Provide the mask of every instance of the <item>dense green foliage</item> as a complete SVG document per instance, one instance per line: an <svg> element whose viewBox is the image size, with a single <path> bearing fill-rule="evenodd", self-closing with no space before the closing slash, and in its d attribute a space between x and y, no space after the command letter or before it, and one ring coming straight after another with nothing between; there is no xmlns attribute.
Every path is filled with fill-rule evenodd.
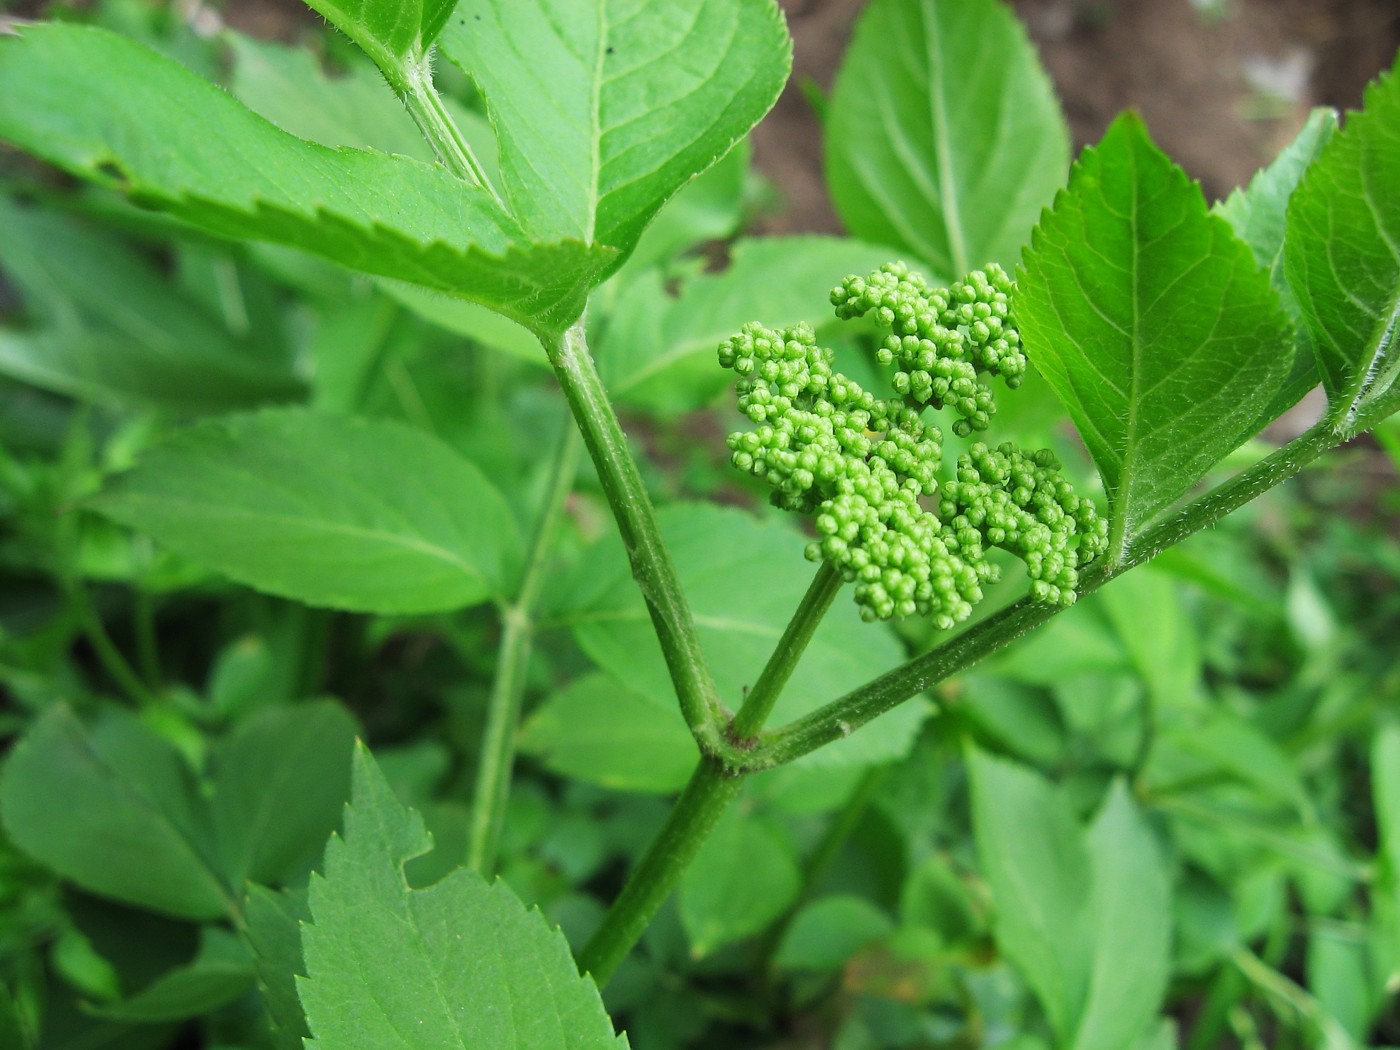
<svg viewBox="0 0 1400 1050"><path fill-rule="evenodd" d="M791 45L772 0L310 0L324 25L293 47L193 31L170 6L107 0L0 37L0 997L3 1050L822 1047L844 1050L1245 1050L1400 1046L1400 728L1395 719L1400 375L1400 74L1380 75L1357 114L1318 113L1252 182L1214 206L1128 114L1073 163L1059 106L1024 32L999 0L871 0L825 109L827 181L850 237L754 237L745 232L767 199L742 140L783 88ZM1277 420L1315 386L1327 405L1301 434ZM734 387L748 425L726 441Z"/></svg>

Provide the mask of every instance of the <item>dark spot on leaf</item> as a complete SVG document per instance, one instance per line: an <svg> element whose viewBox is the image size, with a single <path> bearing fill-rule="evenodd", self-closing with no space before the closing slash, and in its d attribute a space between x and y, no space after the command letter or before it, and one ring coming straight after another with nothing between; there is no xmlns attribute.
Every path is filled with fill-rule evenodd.
<svg viewBox="0 0 1400 1050"><path fill-rule="evenodd" d="M95 172L104 178L123 185L127 184L127 175L118 164L112 161L103 161L96 166Z"/></svg>
<svg viewBox="0 0 1400 1050"><path fill-rule="evenodd" d="M612 46L608 46L606 49L606 54L614 54L616 49Z"/></svg>

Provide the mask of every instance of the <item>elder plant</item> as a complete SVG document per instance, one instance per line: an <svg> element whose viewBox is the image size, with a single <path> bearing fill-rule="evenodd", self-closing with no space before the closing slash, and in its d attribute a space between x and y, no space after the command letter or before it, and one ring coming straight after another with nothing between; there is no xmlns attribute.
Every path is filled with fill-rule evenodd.
<svg viewBox="0 0 1400 1050"><path fill-rule="evenodd" d="M105 29L28 24L0 42L0 138L143 209L208 235L287 246L372 277L422 311L472 304L471 321L515 348L527 332L548 360L576 425L558 442L524 528L495 481L426 431L301 404L211 417L179 431L106 479L83 506L247 587L314 606L405 618L494 604L501 625L471 812L467 867L420 889L403 872L431 843L362 746L354 752L351 801L302 897L289 891L336 821L347 774L323 756L348 754L354 724L333 704L305 704L256 719L202 752L206 788L178 796L178 814L154 829L142 813L151 768L177 783L182 758L122 720L89 726L60 704L42 713L12 752L0 789L6 829L17 846L90 893L208 925L205 964L229 952L246 962L220 994L243 992L255 968L283 1046L621 1046L597 993L627 956L748 777L826 748L874 764L898 752L879 735L932 688L1263 493L1400 408L1395 339L1400 300L1400 78L1383 76L1344 123L1322 111L1253 183L1214 208L1129 113L1069 169L1064 124L1022 31L993 0L877 0L866 15L827 112L832 197L858 242L744 245L725 274L695 278L696 293L671 300L646 268L665 252L645 234L671 198L728 154L774 102L789 72L790 40L771 0L314 2L310 5L362 49L412 117L435 159L324 145L290 134L176 62ZM569 694L603 724L640 694L672 693L695 766L664 824L578 955L495 874L533 645L582 442L597 475L636 589L584 584L552 609L645 610L652 634L579 620L579 644L605 671ZM716 395L727 368L737 376L738 406L753 426L728 438L734 467L769 487L774 505L809 520L808 537L692 507L658 516L612 398L700 405ZM1063 1045L1128 1046L1156 1016L1166 972L1070 994L1009 907L1003 937ZM761 546L767 568L729 580L725 603L766 608L807 557L816 575L783 622L764 661L737 669L696 617L677 550L691 562ZM836 696L816 695L835 648L803 658L844 588L865 620L925 622L931 643L911 658L871 642L886 669ZM1097 470L1104 505L1064 476L1057 453L998 436L997 410L1033 368L1061 403ZM1224 480L1202 483L1223 460L1321 383L1328 408L1306 432ZM878 348L858 378L837 370L830 309ZM1155 848L1131 797L1114 792L1103 816L1145 857ZM443 100L433 64L459 66L480 94L486 120ZM1004 571L995 548L1025 563L1024 595L971 620ZM209 1004L174 974L156 1002L126 1003L127 1018L181 1016L168 1000ZM133 858L95 863L88 836L159 861L156 884ZM993 761L977 759L973 783L1030 790ZM161 703L116 654L111 663L139 707ZM255 817L269 797L288 807L282 825ZM944 466L945 431L972 444ZM251 375L249 402L277 398ZM11 203L15 230L35 219ZM55 797L80 816L64 824Z"/></svg>

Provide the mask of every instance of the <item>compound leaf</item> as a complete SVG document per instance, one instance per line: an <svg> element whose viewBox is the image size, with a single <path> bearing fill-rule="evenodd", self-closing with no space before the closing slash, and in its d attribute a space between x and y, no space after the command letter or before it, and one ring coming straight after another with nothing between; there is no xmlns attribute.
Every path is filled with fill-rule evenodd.
<svg viewBox="0 0 1400 1050"><path fill-rule="evenodd" d="M350 759L357 728L351 715L338 702L323 701L268 710L242 723L216 748L212 770L217 788L212 800L213 820L221 850L222 866L235 886L247 880L267 884L282 883L304 868L320 848L329 829L335 827L349 792Z"/></svg>
<svg viewBox="0 0 1400 1050"><path fill-rule="evenodd" d="M1017 315L1028 354L1070 413L1103 478L1110 502L1110 548L1115 557L1151 518L1187 492L1213 465L1263 427L1293 364L1288 325L1269 277L1223 219L1208 213L1200 189L1151 142L1139 118L1129 113L1114 122L1098 147L1086 149L1072 171L1068 187L1043 216L1024 255L1018 279Z"/></svg>
<svg viewBox="0 0 1400 1050"><path fill-rule="evenodd" d="M206 421L151 449L130 472L115 477L91 503L101 513L145 533L187 557L257 589L315 605L378 613L419 613L463 608L502 590L518 534L503 498L478 469L436 438L398 423L319 414L305 409L276 409Z"/></svg>
<svg viewBox="0 0 1400 1050"><path fill-rule="evenodd" d="M297 983L312 1038L307 1050L356 1050L369 1046L391 1050L619 1050L628 1044L615 1034L591 979L579 976L564 937L536 911L528 911L502 882L490 886L474 873L458 870L430 888L412 890L404 874L404 863L432 848L421 819L400 803L363 746L354 757L352 801L346 810L343 835L333 836L326 849L323 873L313 876L309 894L313 923L302 930L307 976Z"/></svg>
<svg viewBox="0 0 1400 1050"><path fill-rule="evenodd" d="M624 258L661 205L690 179L727 153L774 103L788 73L791 47L779 10L771 0L697 0L684 4L603 0L462 0L443 35L442 47L481 87L498 137L502 182L509 202L529 233L542 240L569 238L615 247Z"/></svg>
<svg viewBox="0 0 1400 1050"><path fill-rule="evenodd" d="M118 711L110 711L88 729L65 707L57 706L38 719L12 751L0 780L0 799L6 830L16 845L73 882L96 894L185 919L217 919L231 913L231 893L213 858L214 848L192 777L176 750L144 725Z"/></svg>
<svg viewBox="0 0 1400 1050"><path fill-rule="evenodd" d="M587 290L614 261L616 252L575 242L537 244L481 189L470 186L440 168L398 156L319 146L285 133L182 66L120 36L96 28L51 24L26 27L19 37L0 39L0 136L78 176L118 189L140 205L164 211L219 236L271 241L321 255L347 267L444 290L492 307L537 331L559 331L580 314Z"/></svg>
<svg viewBox="0 0 1400 1050"><path fill-rule="evenodd" d="M1069 158L1069 137L1051 86L1019 22L998 0L875 0L861 19L832 93L826 127L828 181L837 210L853 236L904 248L930 264L938 278L952 279L992 260L1011 267L1040 209L1062 183Z"/></svg>
<svg viewBox="0 0 1400 1050"><path fill-rule="evenodd" d="M1342 131L1333 136L1303 178L1289 205L1284 250L1285 273L1299 304L1317 354L1333 420L1349 428L1363 429L1400 406L1400 352L1396 346L1400 325L1400 74L1393 70L1367 88L1364 110L1350 115Z"/></svg>

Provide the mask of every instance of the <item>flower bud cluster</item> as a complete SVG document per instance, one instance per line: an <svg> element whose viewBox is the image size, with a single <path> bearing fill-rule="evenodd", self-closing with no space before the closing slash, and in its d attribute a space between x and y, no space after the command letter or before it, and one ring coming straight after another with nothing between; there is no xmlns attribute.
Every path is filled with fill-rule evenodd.
<svg viewBox="0 0 1400 1050"><path fill-rule="evenodd" d="M943 485L937 512L965 558L978 560L982 545L1000 548L1020 558L1026 566L1034 599L1067 605L1075 601L1080 566L1094 559L1107 548L1107 525L1089 499L1078 496L1060 474L1057 458L1046 448L1029 455L1007 442L995 449L979 442L957 461L955 479Z"/></svg>
<svg viewBox="0 0 1400 1050"><path fill-rule="evenodd" d="M1027 365L1009 311L1010 281L999 267L989 266L947 289L935 289L900 263L863 278L849 278L831 294L840 318L870 315L892 332L878 356L896 367L893 398L879 399L833 368L834 352L818 345L810 325L774 330L752 323L719 347L719 363L737 373L738 406L756 426L728 436L733 465L765 481L776 506L812 516L817 536L807 547L807 558L826 561L843 573L866 620L925 614L942 630L964 620L999 572L987 556L988 547L1002 548L1025 561L1037 600L1072 603L1080 567L1105 549L1107 529L1090 502L1075 495L1048 449L1028 455L1007 444L993 450L980 443L958 461L956 479L940 488L936 477L944 449L941 431L921 418L924 407L948 407L960 415L953 428L963 434L986 427L995 406L980 374L997 375L1018 386Z"/></svg>
<svg viewBox="0 0 1400 1050"><path fill-rule="evenodd" d="M950 408L961 417L953 423L953 431L961 437L987 428L995 408L993 393L978 373L1001 376L1012 389L1020 384L1027 366L1010 308L1011 280L1001 267L993 263L945 289L931 288L925 278L902 263L892 263L865 277L850 276L832 291L830 298L841 320L870 315L878 325L891 331L876 355L881 362L897 366L891 381L895 391L921 407Z"/></svg>

